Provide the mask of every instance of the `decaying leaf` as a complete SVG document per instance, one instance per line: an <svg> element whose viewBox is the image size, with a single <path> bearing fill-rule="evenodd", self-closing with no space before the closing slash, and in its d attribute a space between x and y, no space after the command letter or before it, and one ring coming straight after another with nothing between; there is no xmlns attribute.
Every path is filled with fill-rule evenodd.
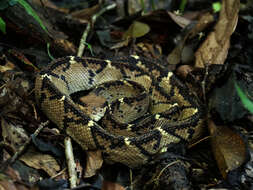
<svg viewBox="0 0 253 190"><path fill-rule="evenodd" d="M26 185L21 182L23 177L21 173L15 169L9 166L5 171L5 174L1 173L0 174L0 189L3 190L32 190L32 189L36 190L36 187L30 187L29 189L28 185ZM32 179L31 180L32 182Z"/></svg>
<svg viewBox="0 0 253 190"><path fill-rule="evenodd" d="M139 49L141 49L141 52L142 50L144 55L146 54L144 53L151 54L153 58L157 58L157 59L161 56L162 52L162 49L160 45L155 45L151 43L145 43L141 42L137 44L136 44Z"/></svg>
<svg viewBox="0 0 253 190"><path fill-rule="evenodd" d="M131 38L132 39L133 39L144 36L146 34L150 31L150 29L149 25L146 24L138 21L134 21L129 27L127 31L123 34L123 41L120 42L112 46L110 49L115 49L120 48L124 46L127 46Z"/></svg>
<svg viewBox="0 0 253 190"><path fill-rule="evenodd" d="M14 152L18 150L28 139L29 138L26 132L23 128L18 125L16 125L16 126L11 123L7 122L4 118L1 118L1 129L2 133L3 141L11 147Z"/></svg>
<svg viewBox="0 0 253 190"><path fill-rule="evenodd" d="M10 53L21 61L25 64L32 67L35 71L39 71L37 67L31 62L28 60L24 54L14 49L10 51Z"/></svg>
<svg viewBox="0 0 253 190"><path fill-rule="evenodd" d="M126 189L122 186L120 184L107 181L104 181L103 183L102 190L124 190Z"/></svg>
<svg viewBox="0 0 253 190"><path fill-rule="evenodd" d="M87 151L87 156L86 167L84 175L85 178L91 177L95 175L97 170L100 169L103 163L103 160L101 151L97 150L98 151Z"/></svg>
<svg viewBox="0 0 253 190"><path fill-rule="evenodd" d="M203 13L196 23L192 22L192 24L187 27L185 26L187 25L180 25L180 26L185 28L183 33L182 33L176 46L170 54L168 55L167 60L169 64L176 64L180 63L180 61L184 64L188 64L192 62L194 59L194 51L193 53L194 48L194 44L188 44L185 42L189 39L191 39L202 31L210 25L214 20L213 16L209 13ZM179 24L175 19L176 18L172 19ZM171 13L170 16L172 16ZM177 16L177 17L181 18L178 16Z"/></svg>
<svg viewBox="0 0 253 190"><path fill-rule="evenodd" d="M243 164L246 158L246 146L241 136L237 133L226 126L216 126L213 121L209 120L208 124L208 128L211 135L211 143L213 152L218 166L223 178L226 178L227 174L231 171L237 168Z"/></svg>
<svg viewBox="0 0 253 190"><path fill-rule="evenodd" d="M189 24L190 24L191 21L188 19L180 15L178 15L174 13L169 11L168 13L172 20L174 20L174 22L176 22L179 26L183 28Z"/></svg>
<svg viewBox="0 0 253 190"><path fill-rule="evenodd" d="M83 22L87 21L86 22L91 19L92 15L96 14L100 7L100 4L97 4L93 6L92 7L79 10L75 11L71 13L71 16L75 18L79 18Z"/></svg>
<svg viewBox="0 0 253 190"><path fill-rule="evenodd" d="M195 54L196 59L195 63L195 67L199 68L203 68L207 65L216 64L223 64L227 56L228 50L230 46L230 38L235 29L235 28L237 24L239 8L240 4L240 0L223 0L222 3L222 7L220 12L219 19L215 26L213 31L209 34L205 41L202 43L200 47Z"/></svg>
<svg viewBox="0 0 253 190"><path fill-rule="evenodd" d="M0 73L5 73L3 72L14 70L16 67L13 63L8 60L6 60L6 64L5 65L1 65L0 68Z"/></svg>
<svg viewBox="0 0 253 190"><path fill-rule="evenodd" d="M53 176L57 174L57 173L60 169L60 167L58 163L56 161L51 155L38 152L37 153L34 149L30 148L25 154L20 157L20 161L21 160L26 164L31 167L37 169L41 169L45 171L49 176Z"/></svg>
<svg viewBox="0 0 253 190"><path fill-rule="evenodd" d="M21 189L24 190L28 190L28 188L26 188L26 187L22 185L18 185L13 182L14 181L8 180L0 180L0 189L3 190L17 190Z"/></svg>
<svg viewBox="0 0 253 190"><path fill-rule="evenodd" d="M125 39L132 38L136 38L144 36L146 34L150 31L150 27L146 24L138 21L134 21L130 26L126 32L124 33L123 38Z"/></svg>

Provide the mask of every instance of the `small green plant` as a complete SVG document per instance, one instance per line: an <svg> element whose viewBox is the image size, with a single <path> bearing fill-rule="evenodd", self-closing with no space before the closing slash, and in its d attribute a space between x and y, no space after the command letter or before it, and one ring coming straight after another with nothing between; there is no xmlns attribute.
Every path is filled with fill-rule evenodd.
<svg viewBox="0 0 253 190"><path fill-rule="evenodd" d="M181 2L179 8L180 13L183 13L186 5L187 4L187 0L181 0Z"/></svg>
<svg viewBox="0 0 253 190"><path fill-rule="evenodd" d="M221 3L219 2L214 2L212 5L212 6L214 13L219 12L221 8Z"/></svg>
<svg viewBox="0 0 253 190"><path fill-rule="evenodd" d="M93 52L92 47L89 43L85 42L84 41L85 46L86 44L87 46L90 51L92 56L94 56Z"/></svg>
<svg viewBox="0 0 253 190"><path fill-rule="evenodd" d="M238 94L242 102L242 103L247 110L249 110L252 114L253 112L253 103L247 96L239 86L238 86L236 82L234 83L235 85L235 87Z"/></svg>
<svg viewBox="0 0 253 190"><path fill-rule="evenodd" d="M6 25L3 19L0 17L0 29L2 33L6 34Z"/></svg>

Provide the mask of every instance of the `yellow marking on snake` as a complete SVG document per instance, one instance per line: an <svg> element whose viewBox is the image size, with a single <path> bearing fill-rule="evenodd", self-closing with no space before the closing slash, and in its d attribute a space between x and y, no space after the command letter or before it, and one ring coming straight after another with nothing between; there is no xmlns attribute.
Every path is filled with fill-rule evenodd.
<svg viewBox="0 0 253 190"><path fill-rule="evenodd" d="M156 113L155 118L157 121L160 117L160 115L158 114L157 115Z"/></svg>
<svg viewBox="0 0 253 190"><path fill-rule="evenodd" d="M130 142L128 138L126 138L124 139L125 143L125 144L129 146L131 141Z"/></svg>
<svg viewBox="0 0 253 190"><path fill-rule="evenodd" d="M61 101L64 101L66 97L65 96L61 96L63 97L59 100Z"/></svg>
<svg viewBox="0 0 253 190"><path fill-rule="evenodd" d="M90 127L94 126L94 121L93 120L89 120L88 125L88 127Z"/></svg>
<svg viewBox="0 0 253 190"><path fill-rule="evenodd" d="M139 58L139 56L135 55L131 55L131 57L135 58L137 61Z"/></svg>
<svg viewBox="0 0 253 190"><path fill-rule="evenodd" d="M51 82L52 78L50 75L46 74L42 75L41 76L42 79L47 78L48 78Z"/></svg>
<svg viewBox="0 0 253 190"><path fill-rule="evenodd" d="M70 64L74 64L78 62L75 61L75 57L74 56L70 56L70 62L69 60Z"/></svg>
<svg viewBox="0 0 253 190"><path fill-rule="evenodd" d="M111 62L110 60L105 60L105 61L107 64L110 69L112 67Z"/></svg>

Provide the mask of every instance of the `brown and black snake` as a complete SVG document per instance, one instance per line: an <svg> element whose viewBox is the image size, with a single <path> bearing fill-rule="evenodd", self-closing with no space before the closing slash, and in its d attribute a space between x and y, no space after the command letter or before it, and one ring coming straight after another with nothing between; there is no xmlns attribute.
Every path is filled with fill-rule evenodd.
<svg viewBox="0 0 253 190"><path fill-rule="evenodd" d="M71 56L55 60L36 77L35 90L36 101L48 118L75 140L85 150L101 150L103 154L103 158L110 163L118 162L133 168L140 166L150 161L154 155L167 151L167 147L179 143L188 143L198 138L201 133L203 120L203 109L198 99L185 84L178 79L173 72L169 71L164 67L140 57L133 55L128 57L105 60L93 58L82 58ZM80 91L90 91L83 99L83 103L77 103L72 100L71 95Z"/></svg>

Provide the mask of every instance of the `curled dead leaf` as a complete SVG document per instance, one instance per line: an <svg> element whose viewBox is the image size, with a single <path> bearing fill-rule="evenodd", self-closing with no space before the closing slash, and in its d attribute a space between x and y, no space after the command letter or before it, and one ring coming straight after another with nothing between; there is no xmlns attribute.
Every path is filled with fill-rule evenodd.
<svg viewBox="0 0 253 190"><path fill-rule="evenodd" d="M18 151L18 150L27 140L29 138L26 131L19 125L15 125L9 122L8 122L3 118L1 118L1 127L2 135L4 143L5 143L11 147L13 151L14 152Z"/></svg>
<svg viewBox="0 0 253 190"><path fill-rule="evenodd" d="M191 66L187 65L184 65L180 66L177 70L177 74L183 78L186 78L189 73L193 70Z"/></svg>
<svg viewBox="0 0 253 190"><path fill-rule="evenodd" d="M102 186L102 190L124 190L126 189L122 186L120 184L107 181L104 181Z"/></svg>
<svg viewBox="0 0 253 190"><path fill-rule="evenodd" d="M103 163L103 160L101 151L97 150L95 151L87 151L87 156L86 167L84 175L85 178L91 177L95 175L97 170L100 169Z"/></svg>
<svg viewBox="0 0 253 190"><path fill-rule="evenodd" d="M168 14L174 22L178 24L179 26L183 28L192 22L191 21L191 20L188 19L180 15L174 13L170 11L168 11Z"/></svg>
<svg viewBox="0 0 253 190"><path fill-rule="evenodd" d="M45 154L38 152L34 149L30 148L27 152L20 157L20 160L24 162L27 165L33 168L37 169L41 169L45 171L51 177L57 174L57 173L60 169L60 167L56 160L50 155L49 154Z"/></svg>
<svg viewBox="0 0 253 190"><path fill-rule="evenodd" d="M222 7L220 12L219 19L215 26L213 31L209 34L205 41L202 44L195 54L196 59L195 63L195 67L199 68L203 68L207 65L216 64L223 64L227 56L228 50L230 46L230 38L235 29L236 25L237 25L238 15L240 4L240 0L223 0L222 3Z"/></svg>
<svg viewBox="0 0 253 190"><path fill-rule="evenodd" d="M232 130L226 126L216 126L212 120L209 120L208 124L208 128L211 135L211 144L213 153L220 171L224 179L225 177L226 179L228 172L229 172L239 167L245 162L246 158L246 146L242 138L238 133L233 130Z"/></svg>

